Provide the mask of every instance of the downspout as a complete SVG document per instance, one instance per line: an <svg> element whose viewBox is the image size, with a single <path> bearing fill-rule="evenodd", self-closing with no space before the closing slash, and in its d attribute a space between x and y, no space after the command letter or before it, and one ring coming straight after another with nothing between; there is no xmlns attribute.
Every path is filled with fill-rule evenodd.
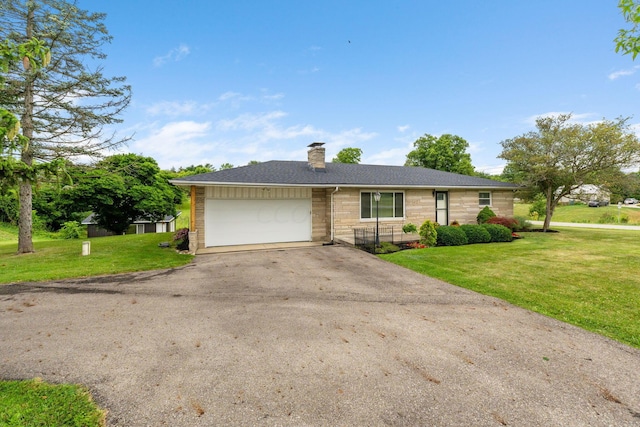
<svg viewBox="0 0 640 427"><path fill-rule="evenodd" d="M333 245L334 241L335 230L334 217L334 194L339 191L339 186L336 186L335 190L331 193L331 228L330 232L331 236L331 242Z"/></svg>

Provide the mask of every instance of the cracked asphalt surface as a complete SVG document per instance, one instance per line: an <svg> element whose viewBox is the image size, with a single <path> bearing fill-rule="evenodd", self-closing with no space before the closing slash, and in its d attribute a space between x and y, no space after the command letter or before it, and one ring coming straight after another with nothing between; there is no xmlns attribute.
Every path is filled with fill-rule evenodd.
<svg viewBox="0 0 640 427"><path fill-rule="evenodd" d="M79 383L87 385L99 405L108 410L108 426L163 426L265 425L308 426L362 425L499 426L640 426L640 351L589 332L407 270L348 247L336 246L198 256L191 265L176 269L46 283L28 283L0 286L0 376L6 379L42 378L55 383Z"/></svg>

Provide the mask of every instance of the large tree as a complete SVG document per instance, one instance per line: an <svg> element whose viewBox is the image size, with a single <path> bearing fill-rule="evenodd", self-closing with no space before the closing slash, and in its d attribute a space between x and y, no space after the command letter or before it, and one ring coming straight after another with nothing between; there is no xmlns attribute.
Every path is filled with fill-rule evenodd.
<svg viewBox="0 0 640 427"><path fill-rule="evenodd" d="M92 210L95 214L94 218L100 227L118 233L124 233L135 219L146 219L154 222L162 219L166 215L176 215L175 205L181 203L182 195L179 189L169 183L167 174L161 171L154 159L133 154L118 154L106 158L96 163L95 167L86 170L84 176L78 178L71 191L67 191L67 197L73 200L78 210Z"/></svg>
<svg viewBox="0 0 640 427"><path fill-rule="evenodd" d="M620 169L634 165L640 160L640 142L635 134L630 130L626 119L606 120L587 125L571 122L571 114L542 117L536 120L537 130L501 142L503 149L499 157L508 161L507 166L514 181L546 197L546 213L543 229L548 230L555 209L562 197L584 184L598 184L610 181L618 174Z"/></svg>
<svg viewBox="0 0 640 427"><path fill-rule="evenodd" d="M474 167L472 166L470 154L466 153L469 146L466 140L456 135L446 134L436 137L429 134L425 134L416 140L413 145L414 149L408 155L404 166L417 166L467 175L474 175Z"/></svg>
<svg viewBox="0 0 640 427"><path fill-rule="evenodd" d="M337 163L359 164L361 160L362 153L362 149L350 147L346 147L339 151L336 156L332 160L332 162Z"/></svg>
<svg viewBox="0 0 640 427"><path fill-rule="evenodd" d="M631 24L631 28L619 30L618 35L614 41L616 42L616 46L615 51L625 54L631 54L634 60L640 52L640 4L635 0L619 0L618 6L621 10L626 21Z"/></svg>
<svg viewBox="0 0 640 427"><path fill-rule="evenodd" d="M14 179L19 180L19 253L33 252L32 233L32 208L33 186L40 176L32 172L34 165L45 164L62 159L99 156L107 149L116 147L126 141L104 131L108 126L121 122L118 116L130 101L130 87L124 83L125 77L105 77L100 63L105 57L100 48L112 39L103 23L105 15L80 9L75 3L63 0L3 0L0 6L0 38L20 43L35 37L50 49L51 62L46 69L25 71L17 66L10 67L6 76L6 90L0 92L0 105L20 117L24 142L19 148L20 168L14 168Z"/></svg>

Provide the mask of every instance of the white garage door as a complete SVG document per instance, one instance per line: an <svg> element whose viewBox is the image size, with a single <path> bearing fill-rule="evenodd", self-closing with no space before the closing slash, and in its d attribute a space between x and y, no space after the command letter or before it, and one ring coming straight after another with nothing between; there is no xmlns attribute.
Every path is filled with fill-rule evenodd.
<svg viewBox="0 0 640 427"><path fill-rule="evenodd" d="M205 203L205 243L207 247L216 246L303 241L311 241L311 199L273 199L251 200L207 199Z"/></svg>

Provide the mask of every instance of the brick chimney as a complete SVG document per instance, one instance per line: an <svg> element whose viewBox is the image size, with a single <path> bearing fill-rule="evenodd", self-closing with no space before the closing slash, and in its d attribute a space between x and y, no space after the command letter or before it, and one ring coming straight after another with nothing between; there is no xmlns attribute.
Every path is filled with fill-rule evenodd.
<svg viewBox="0 0 640 427"><path fill-rule="evenodd" d="M309 145L308 156L308 162L310 167L315 170L325 171L325 148L323 147L324 143L322 142L314 142Z"/></svg>

